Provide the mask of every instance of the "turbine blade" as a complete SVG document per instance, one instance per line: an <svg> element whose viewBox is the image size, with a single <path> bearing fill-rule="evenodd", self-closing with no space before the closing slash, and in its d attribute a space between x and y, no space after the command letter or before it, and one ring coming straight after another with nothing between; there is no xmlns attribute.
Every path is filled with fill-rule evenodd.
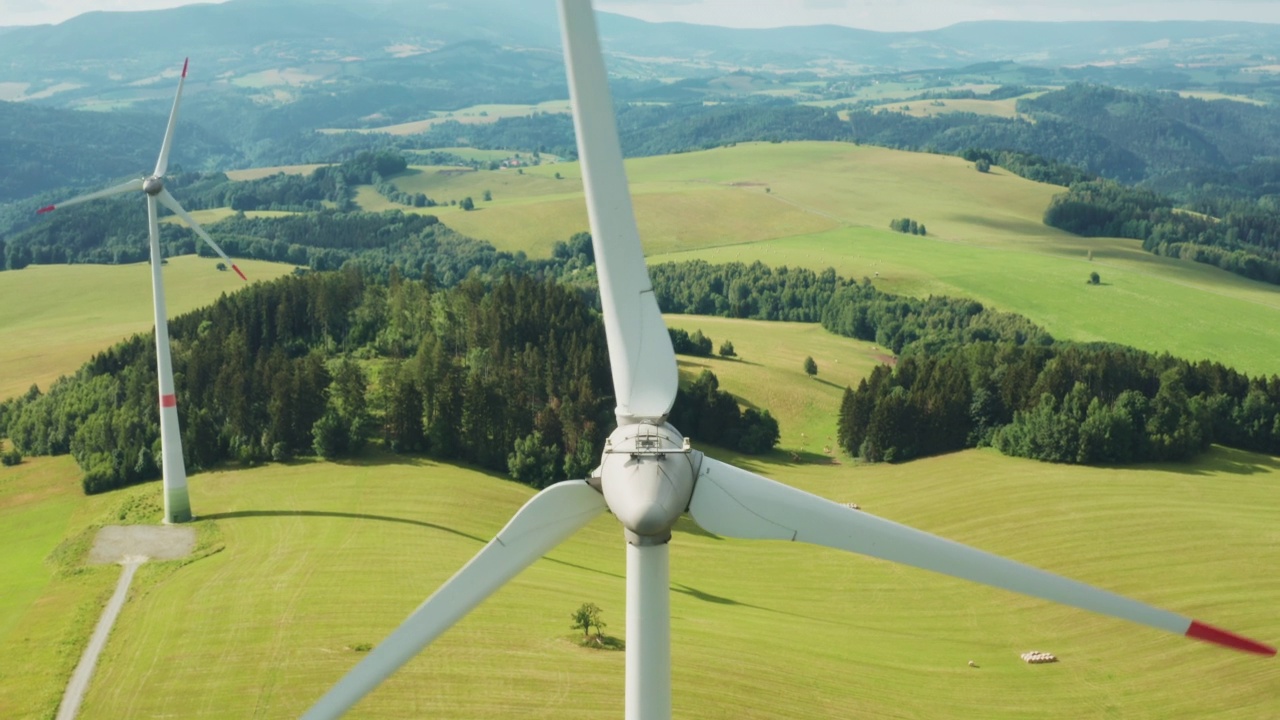
<svg viewBox="0 0 1280 720"><path fill-rule="evenodd" d="M594 15L589 0L560 0L567 72L607 337L619 422L664 417L671 408L678 386L676 363L669 335L659 311L645 263L631 203L605 67L598 39Z"/></svg>
<svg viewBox="0 0 1280 720"><path fill-rule="evenodd" d="M400 626L344 677L303 716L304 720L316 720L338 718L431 642L521 571L603 512L607 508L600 493L584 481L576 480L554 484L531 498L488 545L416 610Z"/></svg>
<svg viewBox="0 0 1280 720"><path fill-rule="evenodd" d="M727 537L802 541L888 560L1065 604L1257 654L1275 655L1275 648L1146 604L849 508L705 456L688 511L698 524L710 532Z"/></svg>
<svg viewBox="0 0 1280 720"><path fill-rule="evenodd" d="M169 158L180 102L183 87L187 73L189 59L185 59L178 87L167 126L160 153L154 172L155 177L163 177L167 170Z"/></svg>
<svg viewBox="0 0 1280 720"><path fill-rule="evenodd" d="M43 207L37 210L37 214L43 214L96 199L122 194L131 191L137 191L143 188L143 179L135 179L99 191L75 197L65 201Z"/></svg>
<svg viewBox="0 0 1280 720"><path fill-rule="evenodd" d="M185 211L174 197L165 188L155 197L158 201L181 218L189 226L240 276L242 280L248 280L243 273L190 214Z"/></svg>

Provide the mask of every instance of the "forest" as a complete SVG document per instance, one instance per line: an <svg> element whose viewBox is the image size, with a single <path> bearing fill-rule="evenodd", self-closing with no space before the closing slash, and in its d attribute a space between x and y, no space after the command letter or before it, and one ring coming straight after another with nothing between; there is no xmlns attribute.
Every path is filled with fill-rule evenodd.
<svg viewBox="0 0 1280 720"><path fill-rule="evenodd" d="M1213 265L1248 278L1280 285L1280 213L1269 211L1255 203L1222 200L1201 206L1221 214L1213 216L1174 207L1173 201L1148 190L1124 186L1112 181L1098 180L1073 184L1066 193L1055 196L1044 217L1045 224L1085 236L1125 237L1141 240L1145 250L1164 256L1189 259Z"/></svg>
<svg viewBox="0 0 1280 720"><path fill-rule="evenodd" d="M170 322L185 464L191 472L231 461L249 465L301 456L352 457L372 443L394 452L420 452L470 463L540 487L564 478L582 478L598 461L598 452L613 424L613 401L602 322L578 290L532 273L474 274L447 290L403 277L394 269L382 280L349 263L342 271L296 275L251 287ZM0 405L0 429L24 455L72 454L84 472L84 489L91 493L157 477L161 455L155 413L157 389L153 336L138 335L98 355L72 376ZM680 390L671 416L702 441L749 453L768 452L779 440L778 424L767 411L741 410L708 372Z"/></svg>

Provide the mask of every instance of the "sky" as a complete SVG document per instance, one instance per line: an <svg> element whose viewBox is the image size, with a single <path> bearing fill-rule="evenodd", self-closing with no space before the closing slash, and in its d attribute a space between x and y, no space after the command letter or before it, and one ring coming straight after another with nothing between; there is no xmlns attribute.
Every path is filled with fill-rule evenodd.
<svg viewBox="0 0 1280 720"><path fill-rule="evenodd" d="M881 31L928 30L970 20L1145 20L1168 19L1193 20L1232 20L1280 23L1280 0L596 0L599 9L638 17L650 21L675 21L741 27L770 27L829 23ZM146 10L189 4L188 0L0 0L0 26L56 23L92 10Z"/></svg>

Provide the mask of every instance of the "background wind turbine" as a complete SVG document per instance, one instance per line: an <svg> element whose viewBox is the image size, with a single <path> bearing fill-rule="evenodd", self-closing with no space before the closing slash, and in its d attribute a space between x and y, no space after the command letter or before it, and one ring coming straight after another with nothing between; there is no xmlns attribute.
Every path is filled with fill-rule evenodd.
<svg viewBox="0 0 1280 720"><path fill-rule="evenodd" d="M534 561L608 509L622 522L627 543L625 717L629 720L665 720L671 716L668 549L672 526L686 510L705 530L723 537L801 541L881 558L1082 608L1257 654L1274 655L1275 649L1212 626L846 507L710 458L695 450L666 419L676 394L678 377L674 353L648 278L632 210L610 95L590 0L560 0L567 69L617 406L618 428L607 438L601 464L589 480L561 481L534 496L495 538L310 709L303 719L337 718L464 615Z"/></svg>
<svg viewBox="0 0 1280 720"><path fill-rule="evenodd" d="M153 173L145 179L138 179L41 208L36 213L42 214L92 200L140 190L146 195L150 246L151 277L158 372L164 506L164 523L178 523L190 521L192 517L184 463L172 370L163 284L161 274L162 259L160 250L157 202L174 212L202 238L243 280L247 279L242 272L194 219L165 188L163 180L167 170L177 116L189 62L185 60L158 159Z"/></svg>

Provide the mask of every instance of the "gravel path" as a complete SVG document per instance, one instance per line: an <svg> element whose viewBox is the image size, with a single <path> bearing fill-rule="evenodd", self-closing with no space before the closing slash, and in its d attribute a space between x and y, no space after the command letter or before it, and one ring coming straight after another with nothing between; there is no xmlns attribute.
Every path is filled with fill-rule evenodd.
<svg viewBox="0 0 1280 720"><path fill-rule="evenodd" d="M119 581L69 682L58 710L55 720L73 720L76 716L91 679L99 657L128 595L128 590L138 567L149 559L167 560L184 557L194 550L196 539L195 529L189 526L135 526L104 526L96 536L87 560L92 564L120 563L124 568Z"/></svg>
<svg viewBox="0 0 1280 720"><path fill-rule="evenodd" d="M87 647L69 682L55 720L73 720L76 716L101 652L105 644L114 623L122 608L135 573L140 564L145 561L146 557L130 558L123 563L123 570L115 591L104 610Z"/></svg>

